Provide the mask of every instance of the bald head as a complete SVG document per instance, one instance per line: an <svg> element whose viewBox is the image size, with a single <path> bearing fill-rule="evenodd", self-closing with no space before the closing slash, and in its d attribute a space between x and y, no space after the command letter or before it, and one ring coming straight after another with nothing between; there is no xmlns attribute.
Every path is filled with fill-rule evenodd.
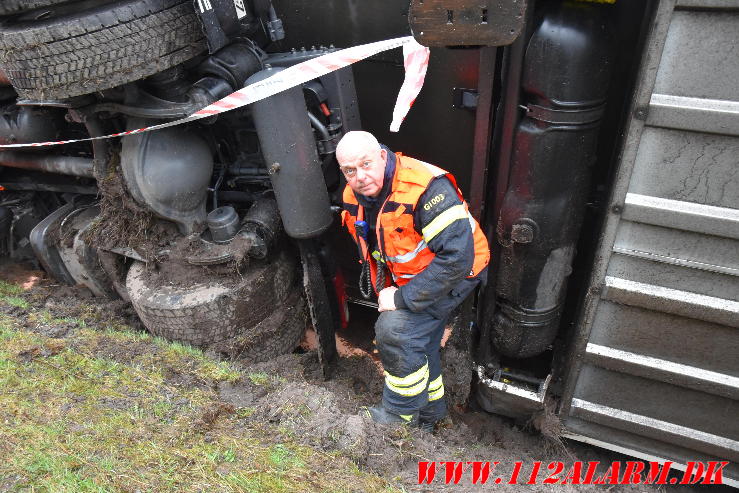
<svg viewBox="0 0 739 493"><path fill-rule="evenodd" d="M358 153L370 152L374 150L379 151L381 148L379 143L375 137L371 133L363 131L350 131L345 134L337 145L336 152L336 157L340 164L343 161Z"/></svg>
<svg viewBox="0 0 739 493"><path fill-rule="evenodd" d="M336 149L336 158L342 171L345 176L350 187L359 194L374 197L379 195L383 185L385 168L387 156L387 151L381 147L376 138L370 133L362 131L349 131L339 142Z"/></svg>

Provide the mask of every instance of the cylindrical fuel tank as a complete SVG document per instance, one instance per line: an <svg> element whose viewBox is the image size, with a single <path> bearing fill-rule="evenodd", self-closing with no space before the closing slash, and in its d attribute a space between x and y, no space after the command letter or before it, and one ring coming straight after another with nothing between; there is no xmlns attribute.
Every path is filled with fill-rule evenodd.
<svg viewBox="0 0 739 493"><path fill-rule="evenodd" d="M303 239L318 236L328 228L332 221L329 198L316 148L316 144L307 111L302 89L298 86L252 104L251 108L263 155L271 180L282 220L286 233L293 238ZM264 80L282 70L278 68L268 68L250 77L247 81L248 85Z"/></svg>
<svg viewBox="0 0 739 493"><path fill-rule="evenodd" d="M493 343L498 353L511 357L530 357L545 351L556 336L588 192L592 166L595 162L598 133L606 99L610 74L610 45L606 17L610 6L563 2L544 3L526 50L522 79L523 106L527 108L515 132L509 186L500 214L496 233L502 246L496 288L497 307L492 329Z"/></svg>

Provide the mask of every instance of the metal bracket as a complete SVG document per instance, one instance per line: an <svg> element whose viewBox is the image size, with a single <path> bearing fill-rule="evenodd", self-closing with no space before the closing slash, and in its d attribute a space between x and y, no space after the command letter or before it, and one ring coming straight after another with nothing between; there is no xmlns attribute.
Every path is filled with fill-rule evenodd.
<svg viewBox="0 0 739 493"><path fill-rule="evenodd" d="M459 88L455 87L453 90L453 107L463 109L476 109L478 104L479 95L477 90L471 89Z"/></svg>
<svg viewBox="0 0 739 493"><path fill-rule="evenodd" d="M498 379L488 377L483 366L477 365L473 368L477 375L476 385L477 397L478 402L486 411L520 419L528 419L536 413L544 409L544 400L552 377L551 373L544 380L533 379L529 381L516 381L511 378L500 378L502 372L497 374Z"/></svg>
<svg viewBox="0 0 739 493"><path fill-rule="evenodd" d="M272 41L277 41L285 38L285 33L281 19L275 18L275 19L268 21L266 25L268 32Z"/></svg>
<svg viewBox="0 0 739 493"><path fill-rule="evenodd" d="M548 108L531 103L521 108L526 110L526 116L538 120L553 124L572 125L582 125L594 122L601 119L605 111L605 103L592 108L584 109L575 109L573 110L561 108Z"/></svg>
<svg viewBox="0 0 739 493"><path fill-rule="evenodd" d="M211 54L226 46L233 37L241 33L242 25L250 24L254 17L247 3L242 0L192 0L205 33L209 50Z"/></svg>
<svg viewBox="0 0 739 493"><path fill-rule="evenodd" d="M337 133L332 135L330 139L324 139L318 141L318 146L319 154L324 155L330 154L335 152L338 142L343 135L342 133Z"/></svg>
<svg viewBox="0 0 739 493"><path fill-rule="evenodd" d="M474 2L467 0L411 0L409 16L410 27L416 40L426 46L484 45L489 46L499 46L511 44L522 31L527 0L481 0Z"/></svg>

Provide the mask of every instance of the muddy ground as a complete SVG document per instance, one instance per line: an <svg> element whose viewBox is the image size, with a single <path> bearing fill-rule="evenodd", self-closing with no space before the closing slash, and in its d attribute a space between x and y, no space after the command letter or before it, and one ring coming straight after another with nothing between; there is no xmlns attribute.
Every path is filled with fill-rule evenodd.
<svg viewBox="0 0 739 493"><path fill-rule="evenodd" d="M709 487L626 485L557 485L493 484L494 477L509 477L517 460L523 462L519 483L526 482L534 461L563 461L567 469L575 461L625 461L631 458L574 442L545 437L528 427L521 427L508 419L469 409L454 409L450 417L434 435L416 430L378 426L358 414L360 407L379 402L383 383L381 369L371 345L371 322L373 315L367 308L353 308L355 320L350 332L339 334L344 355L338 360L332 380L324 381L315 351L305 349L254 365L242 363L246 372L270 376L271 385L256 384L248 379L234 383L214 384L225 409L253 409L247 420L277 423L281 430L304 444L323 450L340 451L363 469L380 475L406 491L487 491L494 488L500 491L668 491L673 489L686 492L701 491ZM45 324L27 318L26 329L56 338L66 338L80 326L75 320L94 320L99 327L126 326L144 330L130 305L122 301L112 301L95 298L85 289L58 285L44 278L43 274L14 266L4 266L2 277L28 288L23 297L31 307L46 309L58 322ZM444 468L439 469L432 485L418 485L418 461L471 461L475 460L501 462L487 485L472 485L470 472L466 473L458 485L444 485ZM144 348L125 347L98 348L111 358L124 360ZM31 309L3 304L1 309L20 319ZM170 378L180 385L205 385L199 382L173 374ZM710 487L712 491L734 491L724 487ZM538 477L540 482L548 475L544 468Z"/></svg>

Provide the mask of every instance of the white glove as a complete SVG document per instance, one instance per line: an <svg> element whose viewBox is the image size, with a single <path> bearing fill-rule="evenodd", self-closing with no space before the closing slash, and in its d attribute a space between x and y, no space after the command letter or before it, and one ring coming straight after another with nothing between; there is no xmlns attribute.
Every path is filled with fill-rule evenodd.
<svg viewBox="0 0 739 493"><path fill-rule="evenodd" d="M394 295L398 288L394 286L390 286L385 288L379 292L378 297L378 310L379 312L396 310L394 299Z"/></svg>

